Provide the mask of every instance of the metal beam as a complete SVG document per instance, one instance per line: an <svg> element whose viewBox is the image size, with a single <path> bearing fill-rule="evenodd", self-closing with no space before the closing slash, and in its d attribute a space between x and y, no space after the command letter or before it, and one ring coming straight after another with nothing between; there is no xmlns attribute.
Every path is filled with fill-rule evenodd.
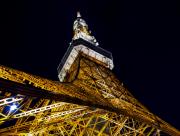
<svg viewBox="0 0 180 136"><path fill-rule="evenodd" d="M101 108L101 109L105 109L110 111L114 111L116 110L110 107L108 107L98 104L94 104L94 102L91 102L90 98L89 101L81 100L80 98L72 97L68 95L60 93L51 91L52 90L47 90L32 86L23 84L1 78L0 79L0 90L13 93L20 94L32 97L37 97L45 99L49 99L56 100L58 101L71 103L85 106ZM74 89L74 91L78 90L77 86L73 87L72 83L71 85L70 83L68 87L66 86L60 85L64 87L61 88L64 89L63 92L66 88L68 93L70 89ZM62 90L58 91L60 92ZM84 97L83 95L82 97Z"/></svg>

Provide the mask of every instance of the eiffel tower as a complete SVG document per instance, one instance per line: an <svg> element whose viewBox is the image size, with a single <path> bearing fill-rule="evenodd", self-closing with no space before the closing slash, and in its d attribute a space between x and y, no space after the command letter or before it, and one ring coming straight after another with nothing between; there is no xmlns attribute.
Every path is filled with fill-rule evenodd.
<svg viewBox="0 0 180 136"><path fill-rule="evenodd" d="M175 128L161 119L150 111L138 101L122 83L111 71L114 68L112 54L100 47L94 36L92 36L85 21L78 12L77 18L74 22L73 27L74 36L58 68L58 77L60 81L54 81L0 65L0 135L3 136L92 136L96 135L101 136L153 136L165 135L180 136L180 132Z"/></svg>

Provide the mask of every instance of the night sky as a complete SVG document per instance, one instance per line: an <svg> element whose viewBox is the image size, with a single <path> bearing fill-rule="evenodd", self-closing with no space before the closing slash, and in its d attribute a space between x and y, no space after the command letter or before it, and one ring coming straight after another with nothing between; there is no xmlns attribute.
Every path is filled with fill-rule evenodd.
<svg viewBox="0 0 180 136"><path fill-rule="evenodd" d="M64 0L40 1L34 0L18 1L6 3L1 13L1 34L2 32L0 47L0 64L21 70L50 79L57 80L57 67L66 51L72 38L72 26L73 22L76 18L76 12L80 11L83 17L86 21L90 29L102 48L112 52L114 60L115 67L113 71L117 76L125 85L136 98L154 113L177 128L180 129L180 56L180 30L179 26L180 22L180 4L176 1L163 1L157 0L149 1L121 0L91 0L77 1Z"/></svg>

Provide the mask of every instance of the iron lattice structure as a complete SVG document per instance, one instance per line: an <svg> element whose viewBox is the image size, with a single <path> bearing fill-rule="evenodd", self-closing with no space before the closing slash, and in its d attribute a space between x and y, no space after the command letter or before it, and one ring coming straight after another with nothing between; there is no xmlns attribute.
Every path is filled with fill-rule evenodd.
<svg viewBox="0 0 180 136"><path fill-rule="evenodd" d="M59 78L61 82L57 81L54 81L13 69L4 66L0 66L0 94L1 98L0 103L0 135L5 136L39 136L43 135L64 136L91 136L95 135L104 136L122 136L120 135L129 136L133 135L142 136L153 136L166 135L179 136L180 132L176 129L152 113L138 101L116 77L111 70L113 67L112 59L108 52L99 47L94 37L91 36L88 31L87 25L78 13L78 18L74 24L74 34L73 41L58 69ZM16 105L15 109L11 109L12 105Z"/></svg>

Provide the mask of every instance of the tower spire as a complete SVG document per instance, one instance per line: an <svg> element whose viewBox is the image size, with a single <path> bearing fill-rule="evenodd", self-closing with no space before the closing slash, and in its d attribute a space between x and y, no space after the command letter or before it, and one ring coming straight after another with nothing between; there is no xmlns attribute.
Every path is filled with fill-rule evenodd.
<svg viewBox="0 0 180 136"><path fill-rule="evenodd" d="M77 13L77 18L81 18L81 15L79 11Z"/></svg>
<svg viewBox="0 0 180 136"><path fill-rule="evenodd" d="M83 19L82 18L80 13L78 10L77 14L77 18L74 22L73 27L74 37L73 35L73 40L82 39L86 41L91 43L92 44L97 46L99 45L94 36L93 37L88 29L88 26L85 20Z"/></svg>

